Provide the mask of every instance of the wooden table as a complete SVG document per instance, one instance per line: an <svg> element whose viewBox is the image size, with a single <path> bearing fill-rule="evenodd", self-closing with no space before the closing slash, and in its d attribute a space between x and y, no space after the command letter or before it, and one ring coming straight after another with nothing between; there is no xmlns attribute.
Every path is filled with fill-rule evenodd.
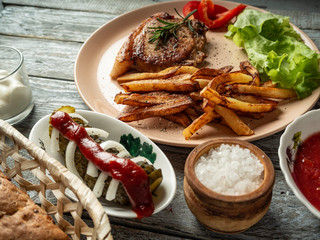
<svg viewBox="0 0 320 240"><path fill-rule="evenodd" d="M99 0L84 1L78 0L62 0L58 1L40 0L2 0L2 6L0 0L0 44L15 46L23 52L26 66L30 79L35 100L35 107L31 114L23 121L15 126L21 132L27 136L35 123L42 117L52 112L52 110L63 105L71 105L78 109L88 109L78 93L74 83L73 70L77 54L84 41L99 27L114 18L133 9L163 1L161 0L107 0L103 1ZM279 161L277 152L282 131L269 137L252 142L266 152L273 162L276 170L276 180L270 209L262 220L245 232L234 235L223 235L209 231L198 222L188 208L185 202L183 192L184 162L191 148L182 148L159 145L171 161L177 176L177 190L175 198L167 208L151 217L140 220L110 217L114 239L210 239L214 238L233 239L320 239L320 221L308 211L306 207L300 203L287 185L279 166ZM275 13L290 16L292 22L305 32L315 43L320 49L320 6L317 0L307 1L293 0L295 1L276 0L266 1L242 0L243 3L248 4L268 10ZM319 108L319 101L314 108Z"/></svg>

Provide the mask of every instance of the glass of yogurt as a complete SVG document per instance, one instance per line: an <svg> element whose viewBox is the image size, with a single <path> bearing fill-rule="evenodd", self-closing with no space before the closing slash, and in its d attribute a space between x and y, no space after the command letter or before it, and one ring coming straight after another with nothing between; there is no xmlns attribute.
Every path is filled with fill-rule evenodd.
<svg viewBox="0 0 320 240"><path fill-rule="evenodd" d="M0 119L5 120L11 124L16 124L27 116L32 110L34 105L32 93L31 88L29 82L28 75L25 69L23 56L21 52L15 48L7 46L0 45Z"/></svg>

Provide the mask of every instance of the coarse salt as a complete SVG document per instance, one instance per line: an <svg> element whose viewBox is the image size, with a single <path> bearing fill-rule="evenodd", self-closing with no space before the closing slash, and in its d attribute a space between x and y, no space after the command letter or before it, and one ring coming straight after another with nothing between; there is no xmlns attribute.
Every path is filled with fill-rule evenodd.
<svg viewBox="0 0 320 240"><path fill-rule="evenodd" d="M208 188L218 193L226 195L242 195L251 192L259 187L263 180L263 175L264 169L263 165L255 155L248 149L242 148L238 145L221 144L219 147L210 149L208 153L201 156L195 166L195 172L200 182Z"/></svg>

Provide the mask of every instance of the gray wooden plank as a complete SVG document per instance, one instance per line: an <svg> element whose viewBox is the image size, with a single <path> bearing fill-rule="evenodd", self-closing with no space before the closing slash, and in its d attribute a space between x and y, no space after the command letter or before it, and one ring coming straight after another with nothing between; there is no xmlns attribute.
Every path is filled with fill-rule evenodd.
<svg viewBox="0 0 320 240"><path fill-rule="evenodd" d="M110 14L87 12L81 12L31 7L17 6L6 6L0 19L0 34L12 36L31 37L67 41L83 42L96 30L101 26L117 16L116 14ZM291 22L303 30L308 32L313 41L316 41L318 46L320 25L320 13L314 13L280 10L275 10L274 13L284 15L290 17Z"/></svg>
<svg viewBox="0 0 320 240"><path fill-rule="evenodd" d="M150 5L161 1L157 0L141 0L137 1L125 0L116 0L118 1L110 0L103 0L85 1L79 0L61 1L41 0L43 1L31 0L3 0L4 5L9 5L13 4L15 5L30 6L34 6L43 8L62 9L66 9L76 11L82 11L95 12L117 14L121 14L129 10L144 6Z"/></svg>
<svg viewBox="0 0 320 240"><path fill-rule="evenodd" d="M46 0L39 1L35 0L2 0L6 4L13 4L29 6L36 6L50 8L54 8L75 10L92 11L97 12L116 13L120 14L129 10L134 9L138 7L144 6L160 2L171 1L169 0L141 0L137 1L123 0L95 0L87 1L75 0L71 0L66 2ZM296 0L267 0L269 1L261 0L243 0L241 1L234 1L258 7L265 9L275 9L290 10L294 10L298 9L302 11L313 12L320 12L320 5L318 0L310 0L306 1Z"/></svg>
<svg viewBox="0 0 320 240"><path fill-rule="evenodd" d="M180 237L167 235L162 233L152 232L144 230L139 229L135 229L121 226L122 225L112 225L111 233L114 239L121 239L140 240L156 239L167 240L177 240L182 238ZM184 239L188 240L189 239L184 237L183 239Z"/></svg>
<svg viewBox="0 0 320 240"><path fill-rule="evenodd" d="M320 13L318 12L309 12L301 10L302 11L292 10L284 10L274 9L271 11L275 14L277 14L290 17L290 21L301 29L309 29L320 30Z"/></svg>
<svg viewBox="0 0 320 240"><path fill-rule="evenodd" d="M63 40L83 41L99 27L119 15L116 14L110 14L87 12L80 12L52 9L18 6L7 6L2 13L0 24L1 33L10 35L19 34L23 36L34 36L46 38L55 38ZM273 10L274 13L289 16L292 23L293 23L302 29L312 29L319 30L320 26L320 13L312 13L300 11Z"/></svg>
<svg viewBox="0 0 320 240"><path fill-rule="evenodd" d="M67 42L51 40L40 39L34 38L28 38L5 36L0 36L0 45L6 45L13 46L19 49L23 53L25 61L25 65L29 75L33 76L44 77L59 78L73 81L73 70L77 55L80 48L82 44L75 42Z"/></svg>
<svg viewBox="0 0 320 240"><path fill-rule="evenodd" d="M101 13L81 12L61 10L32 7L16 6L7 6L2 13L2 16L0 20L0 34L15 36L20 36L50 39L62 40L80 42L84 42L94 31L107 22L117 16L117 15Z"/></svg>

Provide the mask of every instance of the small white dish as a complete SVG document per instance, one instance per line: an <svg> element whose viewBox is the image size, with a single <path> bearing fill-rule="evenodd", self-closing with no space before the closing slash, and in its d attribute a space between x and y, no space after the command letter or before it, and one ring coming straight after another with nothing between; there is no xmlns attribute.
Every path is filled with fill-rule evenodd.
<svg viewBox="0 0 320 240"><path fill-rule="evenodd" d="M320 110L312 110L294 120L292 123L287 126L285 130L280 139L280 145L278 150L278 154L280 163L280 167L285 177L287 183L292 190L296 196L316 217L320 218L320 211L312 205L309 201L300 190L297 185L292 176L294 162L298 147L294 147L298 144L304 141L308 137L314 133L320 132L320 126L319 122L320 116ZM296 133L297 135L301 134L298 138L294 137Z"/></svg>
<svg viewBox="0 0 320 240"><path fill-rule="evenodd" d="M146 143L152 145L153 151L156 155L156 159L154 163L155 168L161 168L163 177L163 181L153 195L154 206L155 206L154 214L164 209L173 199L176 191L176 178L174 170L170 162L166 156L157 145L152 142L152 141L135 129L115 118L97 112L82 110L75 111L88 120L91 126L102 129L109 132L108 139L117 141L119 142L122 135L132 134L134 138L140 137L141 143ZM30 133L29 138L32 141L40 147L45 149L49 149L49 144L50 140L49 135L49 114L41 119L35 124ZM103 205L108 215L125 218L135 218L137 217L136 213L131 210L131 206L124 207L111 202L103 203ZM59 162L65 163L61 155L60 158L55 156ZM73 198L72 194L70 194L69 198Z"/></svg>

